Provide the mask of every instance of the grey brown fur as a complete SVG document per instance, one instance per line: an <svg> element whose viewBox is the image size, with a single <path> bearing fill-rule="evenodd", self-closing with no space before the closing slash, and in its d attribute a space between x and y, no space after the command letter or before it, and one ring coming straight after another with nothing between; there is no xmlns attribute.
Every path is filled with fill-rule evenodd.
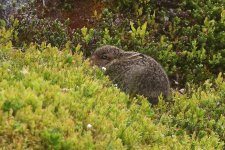
<svg viewBox="0 0 225 150"><path fill-rule="evenodd" d="M149 101L153 104L158 103L158 97L161 93L166 99L170 94L170 87L168 78L164 70L161 65L152 58L146 55L140 53L134 52L127 52L120 49L114 46L107 45L97 49L93 54L91 58L91 63L100 67L105 67L106 69L105 74L108 75L113 82L118 85L118 87L127 93L134 95L138 94L147 97Z"/></svg>

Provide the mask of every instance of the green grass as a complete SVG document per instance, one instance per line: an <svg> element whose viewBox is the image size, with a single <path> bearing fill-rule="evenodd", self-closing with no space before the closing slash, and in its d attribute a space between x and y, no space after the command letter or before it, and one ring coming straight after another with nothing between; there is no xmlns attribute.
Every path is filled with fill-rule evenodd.
<svg viewBox="0 0 225 150"><path fill-rule="evenodd" d="M69 53L70 50L66 48L61 51L44 43L38 47L34 44L27 45L25 54L12 46L11 42L12 30L6 30L1 27L0 46L0 144L2 149L85 149L105 149L109 150L118 149L118 150L125 149L223 149L225 137L225 83L220 75L215 82L207 82L198 89L190 89L187 95L182 95L174 90L174 102L170 104L164 103L162 99L157 106L151 107L146 99L141 97L135 98L131 98L112 85L99 69L90 67L89 62L83 59L82 54L76 53L74 56Z"/></svg>

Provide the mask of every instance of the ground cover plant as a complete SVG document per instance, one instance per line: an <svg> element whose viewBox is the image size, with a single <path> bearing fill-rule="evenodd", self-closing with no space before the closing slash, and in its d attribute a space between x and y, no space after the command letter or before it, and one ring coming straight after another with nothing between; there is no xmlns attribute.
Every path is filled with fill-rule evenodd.
<svg viewBox="0 0 225 150"><path fill-rule="evenodd" d="M221 75L213 82L208 81L198 89L190 89L189 94L182 95L174 91L174 103L165 103L161 99L158 106L151 107L146 99L142 97L130 98L109 82L100 69L90 67L88 61L82 59L82 53L76 52L73 56L68 46L60 51L56 47L43 43L39 46L33 43L26 47L26 53L12 46L12 38L13 28L9 29L1 28L0 31L0 76L0 144L2 148L9 149L27 149L31 148L36 149L224 149L225 127L225 109L225 83Z"/></svg>

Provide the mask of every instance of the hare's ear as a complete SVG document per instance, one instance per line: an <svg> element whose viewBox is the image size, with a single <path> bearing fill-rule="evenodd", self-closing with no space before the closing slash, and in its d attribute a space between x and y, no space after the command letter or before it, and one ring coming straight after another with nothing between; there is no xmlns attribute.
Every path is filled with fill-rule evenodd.
<svg viewBox="0 0 225 150"><path fill-rule="evenodd" d="M127 57L127 59L134 59L132 60L136 59L140 59L144 57L144 55L139 53L136 53L132 54L132 55Z"/></svg>

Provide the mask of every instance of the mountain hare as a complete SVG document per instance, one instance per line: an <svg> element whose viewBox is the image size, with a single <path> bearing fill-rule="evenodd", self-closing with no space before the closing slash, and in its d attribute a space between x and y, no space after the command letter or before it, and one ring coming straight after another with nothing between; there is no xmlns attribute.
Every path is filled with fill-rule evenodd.
<svg viewBox="0 0 225 150"><path fill-rule="evenodd" d="M131 94L129 95L134 95L138 94L147 97L150 103L154 104L158 104L158 97L161 93L166 99L170 94L170 86L168 78L166 73L160 64L150 57L141 53L125 51L114 46L107 45L97 49L91 56L91 64L105 69L105 74L109 76L113 83L117 84L119 88L125 92Z"/></svg>

